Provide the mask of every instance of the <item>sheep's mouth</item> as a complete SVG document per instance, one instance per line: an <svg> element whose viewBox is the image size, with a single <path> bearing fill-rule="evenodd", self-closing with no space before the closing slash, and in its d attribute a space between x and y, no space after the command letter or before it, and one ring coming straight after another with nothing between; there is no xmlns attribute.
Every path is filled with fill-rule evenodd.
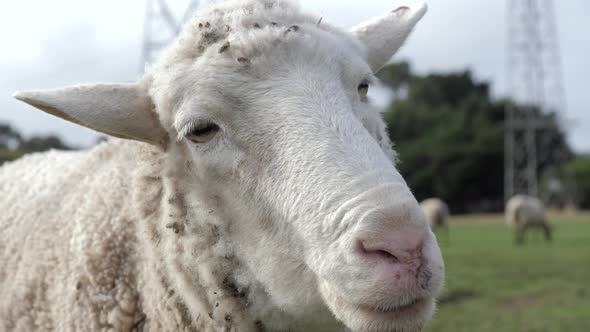
<svg viewBox="0 0 590 332"><path fill-rule="evenodd" d="M430 298L415 298L403 304L394 306L382 307L376 307L365 305L361 305L357 306L358 310L364 314L375 318L386 319L398 319L403 317L408 318L420 315L434 300Z"/></svg>
<svg viewBox="0 0 590 332"><path fill-rule="evenodd" d="M324 282L323 286L329 286L322 289L324 295L328 299L327 303L334 315L348 327L351 331L380 332L404 331L409 332L420 331L432 317L436 308L435 297L430 294L407 294L404 296L400 294L391 294L380 301L370 301L371 297L367 297L357 300L342 295L338 289L330 287L330 284Z"/></svg>

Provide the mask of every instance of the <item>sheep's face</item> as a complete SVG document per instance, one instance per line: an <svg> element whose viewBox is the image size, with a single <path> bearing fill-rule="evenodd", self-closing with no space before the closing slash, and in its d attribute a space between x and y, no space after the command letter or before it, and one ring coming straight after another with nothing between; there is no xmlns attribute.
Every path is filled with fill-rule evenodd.
<svg viewBox="0 0 590 332"><path fill-rule="evenodd" d="M270 330L288 328L295 320L318 324L336 323L326 309L353 330L418 330L434 312L434 298L443 283L443 264L437 244L416 201L394 165L392 152L380 115L369 107L367 93L375 79L361 49L351 39L319 29L313 24L301 24L294 27L264 26L240 40L229 38L229 45L223 42L205 52L195 63L172 68L173 76L165 76L154 85L172 87L176 105L169 120L171 138L188 160L190 180L184 187L197 202L211 202L210 208L227 220L227 245L242 268L231 277L238 286L249 290L253 309ZM168 100L170 94L158 97L157 90L155 100Z"/></svg>
<svg viewBox="0 0 590 332"><path fill-rule="evenodd" d="M319 24L303 14L296 21L282 22L286 8L272 9L272 2L240 1L223 3L219 6L246 6L242 12L270 11L261 22L250 22L254 28L240 32L247 19L232 28L206 23L191 27L204 38L202 43L191 43L190 33L179 38L179 47L170 49L164 60L140 84L83 86L58 90L21 93L16 97L55 115L116 136L135 139L166 147L169 158L165 178L182 192L185 204L182 219L187 228L209 222L217 224L219 237L212 249L183 248L184 260L174 256L174 263L203 278L210 272L199 270L198 255L207 250L236 262L229 278L238 288L246 290L249 315L259 320L270 330L338 329L340 322L355 331L418 331L433 314L435 297L442 287L444 270L440 251L417 202L393 164L393 156L380 115L368 106L367 93L375 79L373 74L392 56L426 8L402 8L352 30L353 36ZM187 231L181 238L165 237L164 249L190 245L191 238L204 235ZM177 280L176 284L186 283L195 276ZM190 298L191 292L178 292ZM240 14L230 19L242 20Z"/></svg>

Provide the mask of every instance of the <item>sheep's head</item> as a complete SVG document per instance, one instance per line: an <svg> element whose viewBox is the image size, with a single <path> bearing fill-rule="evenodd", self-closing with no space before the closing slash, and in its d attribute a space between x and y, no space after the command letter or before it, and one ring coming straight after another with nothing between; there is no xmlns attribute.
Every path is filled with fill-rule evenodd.
<svg viewBox="0 0 590 332"><path fill-rule="evenodd" d="M317 18L303 15L293 5L280 1L227 1L197 15L163 57L138 84L81 86L56 90L19 93L16 97L52 114L111 135L138 140L163 147L169 157L168 167L176 170L167 172L184 196L187 228L203 222L203 215L196 212L205 207L226 223L217 223L224 248L217 250L239 262L239 269L231 272L232 284L251 290L246 301L249 313L273 331L305 326L336 326L339 321L355 331L408 331L420 329L433 314L435 297L442 287L444 267L438 246L413 195L394 166L394 157L380 115L369 107L366 93L375 79L374 74L396 52L425 11L425 5L403 7L345 33L327 25ZM181 233L180 225L170 224L175 233Z"/></svg>

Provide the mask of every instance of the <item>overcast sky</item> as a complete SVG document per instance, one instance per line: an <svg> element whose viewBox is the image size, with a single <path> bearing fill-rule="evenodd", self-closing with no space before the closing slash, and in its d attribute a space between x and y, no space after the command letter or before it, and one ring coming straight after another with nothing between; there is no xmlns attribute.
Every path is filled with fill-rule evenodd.
<svg viewBox="0 0 590 332"><path fill-rule="evenodd" d="M96 139L93 132L53 117L16 101L10 97L15 90L53 87L70 84L103 81L131 81L138 78L145 7L145 0L121 1L117 0L87 1L73 0L20 0L3 3L0 12L0 39L2 46L0 53L0 122L9 122L27 135L57 133L73 144L86 147ZM477 78L492 81L494 96L506 95L505 62L505 22L506 0L430 0L428 13L420 23L404 48L394 59L408 59L419 73L471 69ZM566 0L555 2L568 110L567 117L572 120L567 130L570 142L577 151L590 152L590 94L587 81L590 77L590 0ZM344 27L350 27L372 16L381 14L407 2L396 0L301 0L302 7L318 13L331 23ZM188 0L169 0L180 14Z"/></svg>

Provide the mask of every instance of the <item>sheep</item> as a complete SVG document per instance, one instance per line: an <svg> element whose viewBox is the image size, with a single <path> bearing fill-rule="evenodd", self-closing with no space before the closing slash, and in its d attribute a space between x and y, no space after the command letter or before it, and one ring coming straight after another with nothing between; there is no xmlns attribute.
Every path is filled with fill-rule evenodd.
<svg viewBox="0 0 590 332"><path fill-rule="evenodd" d="M524 243L525 235L526 231L530 228L538 228L542 230L545 236L546 241L551 242L552 229L545 216L543 203L538 198L531 196L518 194L510 198L507 203L505 212L506 222L510 225L515 226L515 240L518 245Z"/></svg>
<svg viewBox="0 0 590 332"><path fill-rule="evenodd" d="M314 16L303 13L295 4L280 0L227 0L197 12L176 39L138 82L125 84L96 84L15 93L16 98L55 116L115 137L87 151L33 154L0 167L0 262L0 330L5 331L314 331L359 330L368 331L419 330L433 316L436 298L444 284L444 266L439 247L416 201L394 165L396 159L379 114L365 100L376 71L396 52L427 9L424 4L400 8L345 32Z"/></svg>
<svg viewBox="0 0 590 332"><path fill-rule="evenodd" d="M447 243L449 239L449 227L448 223L449 213L449 208L445 202L438 198L430 198L423 200L420 204L422 209L431 228L435 231L438 229L444 230Z"/></svg>

